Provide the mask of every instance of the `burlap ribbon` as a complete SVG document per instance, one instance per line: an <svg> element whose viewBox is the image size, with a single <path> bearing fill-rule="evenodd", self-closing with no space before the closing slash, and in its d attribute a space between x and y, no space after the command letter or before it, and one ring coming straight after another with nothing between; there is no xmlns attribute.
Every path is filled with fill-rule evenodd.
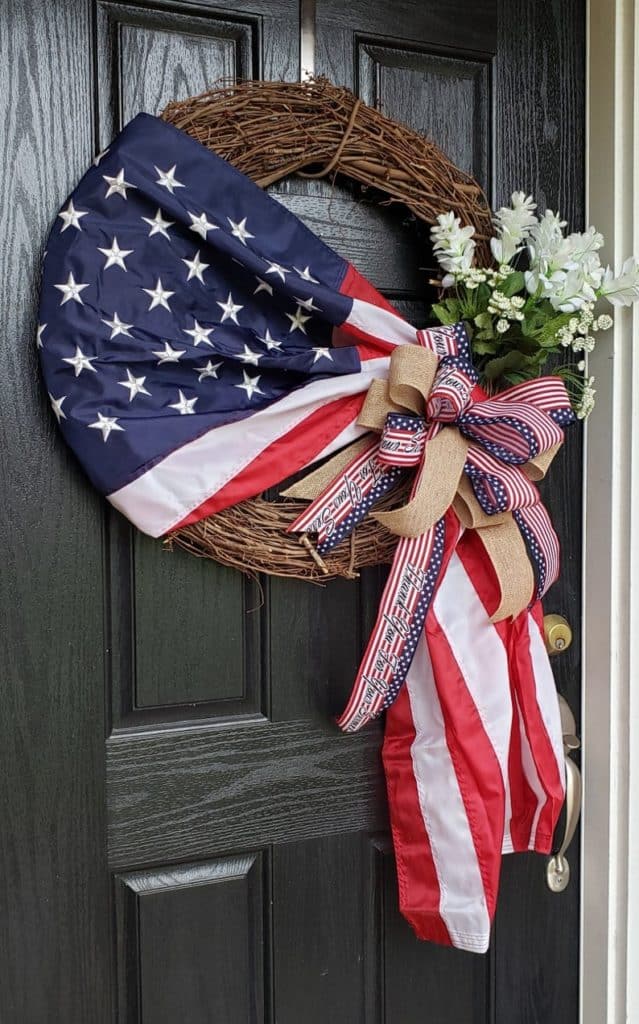
<svg viewBox="0 0 639 1024"><path fill-rule="evenodd" d="M495 622L516 615L530 605L535 593L535 575L521 530L510 511L488 513L482 509L465 469L477 443L464 434L456 422L450 422L450 412L429 401L440 363L436 353L424 347L404 345L396 348L392 354L388 381L375 380L369 389L358 422L369 430L383 435L389 413L404 413L424 418L425 437L411 497L407 504L388 512L370 513L391 532L404 537L417 537L436 524L452 505L464 528L475 530L483 543L500 588L500 602L491 619ZM289 497L316 499L369 442L361 439L284 492ZM519 467L530 481L542 479L560 446L560 441ZM504 415L508 410L506 392L490 402L504 402ZM473 405L470 395L464 410ZM541 384L544 378L530 384Z"/></svg>

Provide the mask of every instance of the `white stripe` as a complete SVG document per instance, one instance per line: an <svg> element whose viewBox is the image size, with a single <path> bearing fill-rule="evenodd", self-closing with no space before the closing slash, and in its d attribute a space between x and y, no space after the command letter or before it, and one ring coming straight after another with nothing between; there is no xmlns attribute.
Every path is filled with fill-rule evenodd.
<svg viewBox="0 0 639 1024"><path fill-rule="evenodd" d="M471 831L446 738L444 719L434 679L432 665L424 633L422 633L406 681L416 736L411 748L411 755L420 809L430 844L440 889L440 914L456 947L477 952L486 952L489 943L490 923L484 889Z"/></svg>
<svg viewBox="0 0 639 1024"><path fill-rule="evenodd" d="M441 582L433 604L434 611L464 678L469 693L475 704L485 732L499 762L505 793L505 812L504 843L511 842L509 825L512 813L508 764L512 721L512 702L510 690L508 660L504 645L489 617L458 555L454 553Z"/></svg>
<svg viewBox="0 0 639 1024"><path fill-rule="evenodd" d="M243 420L213 428L200 437L171 453L136 479L108 496L108 500L144 532L156 537L163 535L249 465L261 452L327 403L366 391L373 379L387 377L389 360L385 357L364 362L361 372L317 380L293 392ZM320 454L327 454L333 448L328 444ZM351 431L352 424L338 436L343 436Z"/></svg>
<svg viewBox="0 0 639 1024"><path fill-rule="evenodd" d="M402 344L417 344L417 330L397 315L391 313L385 309L354 297L352 309L345 323L350 324L373 337L395 345Z"/></svg>
<svg viewBox="0 0 639 1024"><path fill-rule="evenodd" d="M535 618L529 614L528 619L528 629L530 641L530 655L536 687L537 702L553 751L561 781L565 780L565 763L559 703L556 686L545 643Z"/></svg>

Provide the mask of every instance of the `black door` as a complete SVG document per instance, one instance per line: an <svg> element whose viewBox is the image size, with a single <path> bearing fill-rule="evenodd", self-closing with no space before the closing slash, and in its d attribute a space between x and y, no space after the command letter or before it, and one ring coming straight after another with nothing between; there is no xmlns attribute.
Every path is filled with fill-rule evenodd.
<svg viewBox="0 0 639 1024"><path fill-rule="evenodd" d="M380 730L345 738L330 723L347 695L375 609L382 572L317 588L270 579L257 584L138 535L94 494L58 437L39 378L34 340L40 258L51 217L97 151L140 109L156 113L170 100L201 91L220 77L299 78L299 0L122 3L99 0L13 0L0 5L3 182L1 212L2 356L0 377L3 489L0 516L3 643L0 802L0 1018L3 1024L254 1024L422 1024L568 1024L577 1020L579 915L576 849L572 854L573 882L561 897L549 894L540 857L506 857L493 945L486 958L418 943L398 913L379 756ZM583 0L350 0L318 0L315 12L315 69L435 139L461 167L475 174L497 202L522 187L580 227L583 215L584 21ZM403 212L356 203L348 187L290 181L277 188L282 200L366 274L416 323L424 321L425 248ZM579 627L580 440L573 430L546 495L563 540L563 576L547 604ZM556 661L559 687L578 710L578 644Z"/></svg>

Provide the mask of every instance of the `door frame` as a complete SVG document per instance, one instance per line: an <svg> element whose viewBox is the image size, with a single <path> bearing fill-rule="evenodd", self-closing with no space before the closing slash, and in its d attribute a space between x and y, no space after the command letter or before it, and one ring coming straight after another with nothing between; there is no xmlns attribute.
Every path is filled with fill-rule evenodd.
<svg viewBox="0 0 639 1024"><path fill-rule="evenodd" d="M639 1019L639 810L630 797L639 780L639 520L632 517L632 506L639 501L639 448L631 427L639 423L639 353L631 345L639 327L639 310L617 310L614 327L602 340L590 360L590 372L597 376L597 406L587 425L584 470L583 768L584 772L584 801L582 827L581 1024L622 1024ZM606 235L606 258L618 268L624 256L639 251L639 0L588 0L587 137L587 218Z"/></svg>

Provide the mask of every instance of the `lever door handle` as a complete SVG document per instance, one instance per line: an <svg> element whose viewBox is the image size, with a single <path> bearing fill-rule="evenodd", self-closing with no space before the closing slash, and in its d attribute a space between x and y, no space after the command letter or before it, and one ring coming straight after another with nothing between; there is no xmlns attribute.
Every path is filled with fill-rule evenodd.
<svg viewBox="0 0 639 1024"><path fill-rule="evenodd" d="M566 772L566 817L564 835L559 850L549 858L546 868L546 880L551 891L557 893L564 891L569 883L570 877L570 865L565 855L575 833L580 818L582 798L582 784L581 775L578 767L569 755L571 750L579 748L580 742L576 735L576 727L573 714L564 698L560 696L560 703Z"/></svg>

